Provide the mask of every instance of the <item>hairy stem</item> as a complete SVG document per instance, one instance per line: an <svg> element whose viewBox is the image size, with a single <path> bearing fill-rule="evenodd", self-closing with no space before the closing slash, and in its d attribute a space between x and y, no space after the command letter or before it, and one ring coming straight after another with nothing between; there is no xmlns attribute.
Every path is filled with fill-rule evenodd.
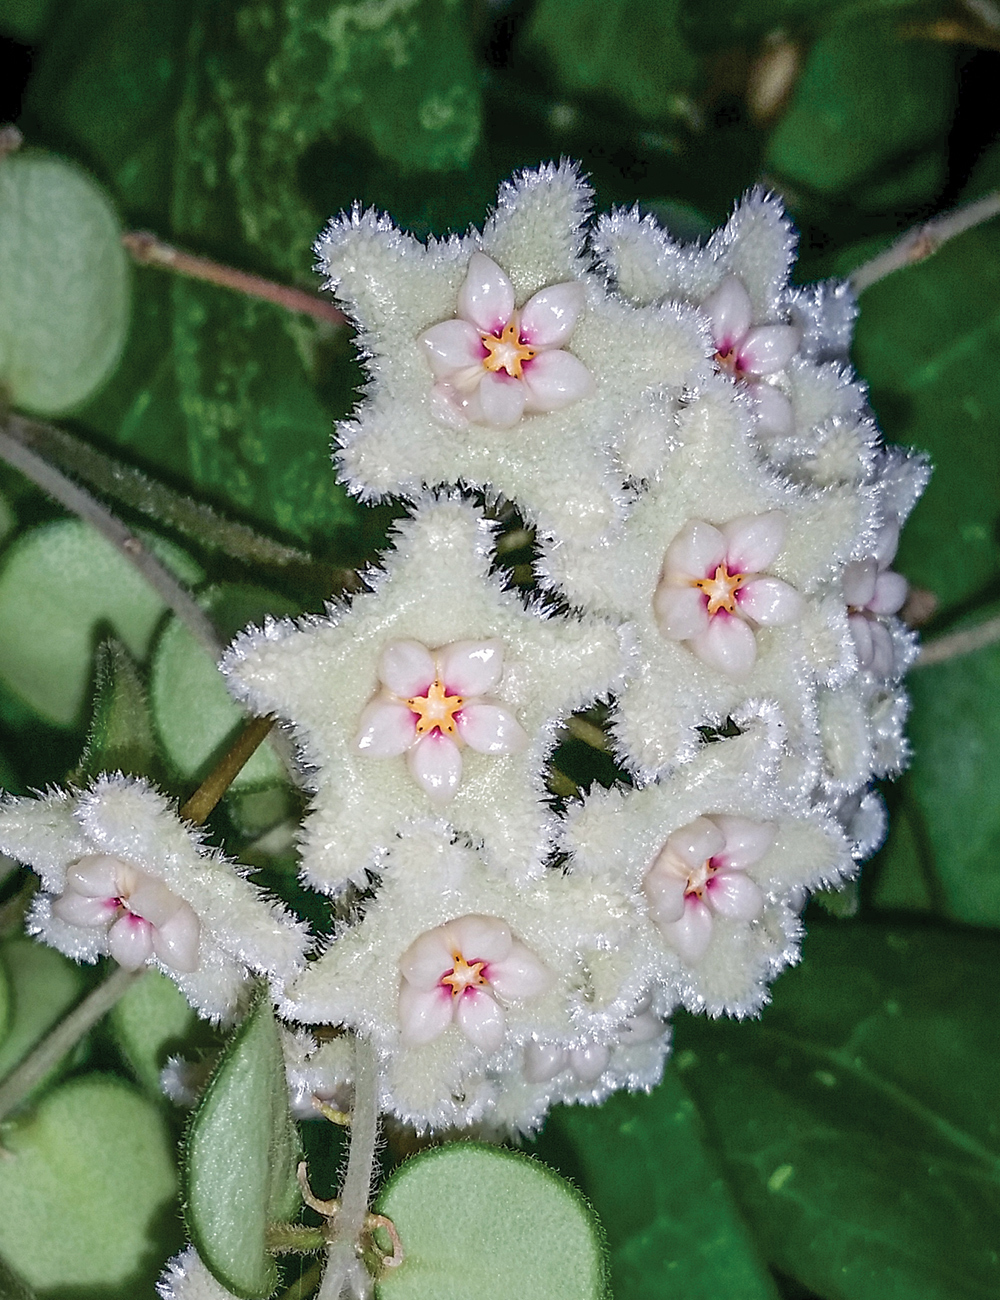
<svg viewBox="0 0 1000 1300"><path fill-rule="evenodd" d="M230 748L197 789L180 808L179 813L181 818L198 825L204 822L218 803L235 778L270 732L275 722L274 717L257 717L250 720Z"/></svg>
<svg viewBox="0 0 1000 1300"><path fill-rule="evenodd" d="M317 1300L340 1300L344 1295L356 1300L363 1300L371 1294L371 1281L359 1254L359 1239L365 1227L374 1166L378 1121L378 1066L374 1049L368 1040L355 1036L355 1076L350 1145L347 1170L340 1196L340 1208L335 1220L327 1256L327 1262Z"/></svg>
<svg viewBox="0 0 1000 1300"><path fill-rule="evenodd" d="M67 509L96 528L138 570L203 647L217 660L221 654L222 645L209 619L191 595L143 542L100 502L27 447L20 436L25 422L12 414L0 430L0 458L18 470Z"/></svg>
<svg viewBox="0 0 1000 1300"><path fill-rule="evenodd" d="M923 645L913 667L920 668L940 663L975 651L1000 641L1000 616L995 616L975 626L937 637Z"/></svg>
<svg viewBox="0 0 1000 1300"><path fill-rule="evenodd" d="M240 271L207 258L190 254L171 246L150 232L128 232L122 236L122 243L137 262L154 266L229 289L244 295L273 303L289 311L307 315L333 325L343 325L346 319L343 313L331 303L309 292L280 284L256 275Z"/></svg>
<svg viewBox="0 0 1000 1300"><path fill-rule="evenodd" d="M972 228L987 221L1000 214L1000 192L993 192L983 198L945 213L909 231L887 249L856 269L849 278L854 294L860 295L863 291L895 271L924 260L932 255L946 242Z"/></svg>
<svg viewBox="0 0 1000 1300"><path fill-rule="evenodd" d="M16 1108L83 1037L117 1002L143 972L116 966L113 972L90 992L35 1048L9 1075L0 1085L0 1121Z"/></svg>

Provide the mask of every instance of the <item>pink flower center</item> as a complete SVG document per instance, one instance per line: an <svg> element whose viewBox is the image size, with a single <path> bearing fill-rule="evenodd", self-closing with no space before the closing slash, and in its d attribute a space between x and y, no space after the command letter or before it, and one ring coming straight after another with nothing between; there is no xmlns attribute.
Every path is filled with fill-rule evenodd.
<svg viewBox="0 0 1000 1300"><path fill-rule="evenodd" d="M713 859L706 859L700 866L689 872L685 889L685 899L695 897L703 902L709 886L718 870L713 864Z"/></svg>
<svg viewBox="0 0 1000 1300"><path fill-rule="evenodd" d="M731 614L736 612L736 593L747 580L746 575L739 573L730 574L724 561L718 565L714 573L702 579L692 581L691 585L701 590L707 600L707 611L710 616L717 614L721 609Z"/></svg>
<svg viewBox="0 0 1000 1300"><path fill-rule="evenodd" d="M407 707L417 716L416 733L421 736L435 729L442 733L454 737L457 733L456 715L464 705L464 698L459 695L450 695L442 681L436 677L425 695L412 697L406 700Z"/></svg>
<svg viewBox="0 0 1000 1300"><path fill-rule="evenodd" d="M536 349L531 348L522 341L516 316L507 323L499 337L492 334L482 334L482 341L488 355L483 359L482 364L487 371L496 372L504 369L511 378L522 379L522 364L533 359L536 354Z"/></svg>

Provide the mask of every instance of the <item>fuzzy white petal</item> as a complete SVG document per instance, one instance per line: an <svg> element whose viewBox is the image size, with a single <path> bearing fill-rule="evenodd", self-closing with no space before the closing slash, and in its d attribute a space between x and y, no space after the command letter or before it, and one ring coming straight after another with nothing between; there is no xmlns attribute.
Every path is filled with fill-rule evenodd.
<svg viewBox="0 0 1000 1300"><path fill-rule="evenodd" d="M758 432L775 437L788 437L794 432L795 418L793 406L787 396L772 383L749 383L748 388L755 405Z"/></svg>
<svg viewBox="0 0 1000 1300"><path fill-rule="evenodd" d="M775 510L763 514L742 516L725 524L722 529L726 544L726 558L731 572L758 573L765 571L783 548L788 528L787 516L782 512Z"/></svg>
<svg viewBox="0 0 1000 1300"><path fill-rule="evenodd" d="M438 666L442 682L447 692L467 697L487 694L500 682L503 671L503 644L498 638L481 641L466 640L455 642L445 647L437 654Z"/></svg>
<svg viewBox="0 0 1000 1300"><path fill-rule="evenodd" d="M558 348L569 339L586 304L583 284L573 281L557 284L541 290L531 297L522 310L520 318L520 334L523 341L531 347L548 348Z"/></svg>
<svg viewBox="0 0 1000 1300"><path fill-rule="evenodd" d="M379 758L396 756L407 751L413 743L416 733L417 717L406 705L391 699L378 698L367 705L361 713L354 744L357 751L369 757Z"/></svg>
<svg viewBox="0 0 1000 1300"><path fill-rule="evenodd" d="M595 390L594 379L587 367L574 355L562 349L541 352L532 360L524 364L522 381L527 391L529 408L536 412L557 411L592 394Z"/></svg>
<svg viewBox="0 0 1000 1300"><path fill-rule="evenodd" d="M509 321L514 309L514 291L508 276L491 258L480 252L476 252L471 256L467 276L458 293L458 313L483 333L500 333Z"/></svg>
<svg viewBox="0 0 1000 1300"><path fill-rule="evenodd" d="M390 691L403 699L426 694L435 679L435 665L433 656L425 645L413 639L399 639L388 642L379 656L377 672L379 678Z"/></svg>

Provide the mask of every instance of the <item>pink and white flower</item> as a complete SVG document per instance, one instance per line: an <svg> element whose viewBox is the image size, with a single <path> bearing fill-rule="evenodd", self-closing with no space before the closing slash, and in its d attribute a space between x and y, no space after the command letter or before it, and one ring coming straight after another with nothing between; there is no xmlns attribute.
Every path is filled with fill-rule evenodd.
<svg viewBox="0 0 1000 1300"><path fill-rule="evenodd" d="M763 912L764 896L759 886L745 873L771 849L777 832L774 825L738 816L720 814L700 817L671 834L644 877L643 885L650 916L672 948L689 964L701 960L710 944L715 916L738 921L751 921Z"/></svg>
<svg viewBox="0 0 1000 1300"><path fill-rule="evenodd" d="M191 973L199 967L200 921L192 907L167 888L166 884L119 857L105 854L92 854L81 858L67 868L65 890L52 901L52 915L71 925L102 928L106 931L108 952L120 965L130 970L138 969L154 956L176 972Z"/></svg>
<svg viewBox="0 0 1000 1300"><path fill-rule="evenodd" d="M462 770L462 747L466 745L481 753L497 756L517 752L527 744L527 735L511 712L487 694L500 682L503 670L503 645L498 639L458 641L432 651L416 640L393 640L383 648L376 671L383 688L362 712L354 745L360 753L375 757L390 757L405 753L410 774L434 802L450 801L459 787Z"/></svg>
<svg viewBox="0 0 1000 1300"><path fill-rule="evenodd" d="M506 1021L503 1007L509 1002L533 998L549 990L554 982L552 973L530 949L513 937L507 924L499 918L472 914L458 918L419 935L398 961L402 977L397 1004L404 1046L421 1046L439 1037L453 1022L472 1044L488 1054L497 1051L503 1039Z"/></svg>
<svg viewBox="0 0 1000 1300"><path fill-rule="evenodd" d="M784 513L772 510L766 514L742 516L718 528L702 520L689 520L668 547L653 601L654 611L661 634L667 639L686 642L702 661L737 680L748 675L757 659L756 627L784 625L798 621L802 612L802 596L791 585L765 573L783 548L788 525Z"/></svg>
<svg viewBox="0 0 1000 1300"><path fill-rule="evenodd" d="M709 316L717 366L745 385L755 399L759 426L762 432L777 435L791 434L793 427L792 407L786 396L767 379L784 369L799 349L802 333L796 326L787 324L753 325L753 311L750 297L741 281L735 275L727 275L702 305L702 310Z"/></svg>
<svg viewBox="0 0 1000 1300"><path fill-rule="evenodd" d="M585 305L585 290L577 280L554 284L536 293L517 311L513 287L505 272L483 252L473 253L467 276L458 294L458 315L423 332L419 337L436 383L433 392L438 410L451 421L460 416L473 423L504 428L513 426L523 415L557 410L593 393L593 376L580 360L562 347L570 338Z"/></svg>
<svg viewBox="0 0 1000 1300"><path fill-rule="evenodd" d="M859 667L884 680L896 676L897 667L892 634L881 618L896 614L906 601L908 590L907 580L889 567L895 555L899 538L899 524L892 520L881 527L876 538L875 553L865 560L850 562L845 569L842 585L844 598L848 605L848 622L853 636Z"/></svg>

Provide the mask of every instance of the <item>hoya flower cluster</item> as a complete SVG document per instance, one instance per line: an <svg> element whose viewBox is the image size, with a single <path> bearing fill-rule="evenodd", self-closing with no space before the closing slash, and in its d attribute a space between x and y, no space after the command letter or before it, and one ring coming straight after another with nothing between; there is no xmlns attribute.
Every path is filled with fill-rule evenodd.
<svg viewBox="0 0 1000 1300"><path fill-rule="evenodd" d="M350 1098L351 1055L342 1037L312 1034L318 1026L344 1027L369 1037L379 1057L381 1108L420 1129L478 1124L530 1131L556 1100L598 1101L616 1089L650 1087L661 1075L673 1009L742 1016L760 1009L772 977L799 955L801 911L810 890L843 883L883 835L882 808L870 784L905 764L903 677L916 645L899 618L907 584L891 567L900 528L927 479L920 460L883 445L846 359L854 310L845 286L789 287L794 239L777 200L755 191L706 245L685 246L632 210L591 222L589 191L570 164L528 172L505 185L484 231L423 244L360 208L332 222L317 248L330 286L356 323L369 381L358 410L338 428L338 471L360 498L404 497L410 512L362 593L317 618L269 623L239 635L221 662L232 692L257 714L277 714L293 731L311 799L300 836L302 882L341 901L336 930L308 964L304 928L201 843L148 785L112 776L84 792L8 802L0 811L0 850L35 865L44 884L30 921L35 932L74 957L160 966L207 1016L229 1016L248 971L266 975L291 1029L284 1040L293 1100ZM568 718L601 703L621 781L562 802L550 794L552 756ZM507 502L535 533L537 582L530 598L506 582L496 551L495 506Z"/></svg>

